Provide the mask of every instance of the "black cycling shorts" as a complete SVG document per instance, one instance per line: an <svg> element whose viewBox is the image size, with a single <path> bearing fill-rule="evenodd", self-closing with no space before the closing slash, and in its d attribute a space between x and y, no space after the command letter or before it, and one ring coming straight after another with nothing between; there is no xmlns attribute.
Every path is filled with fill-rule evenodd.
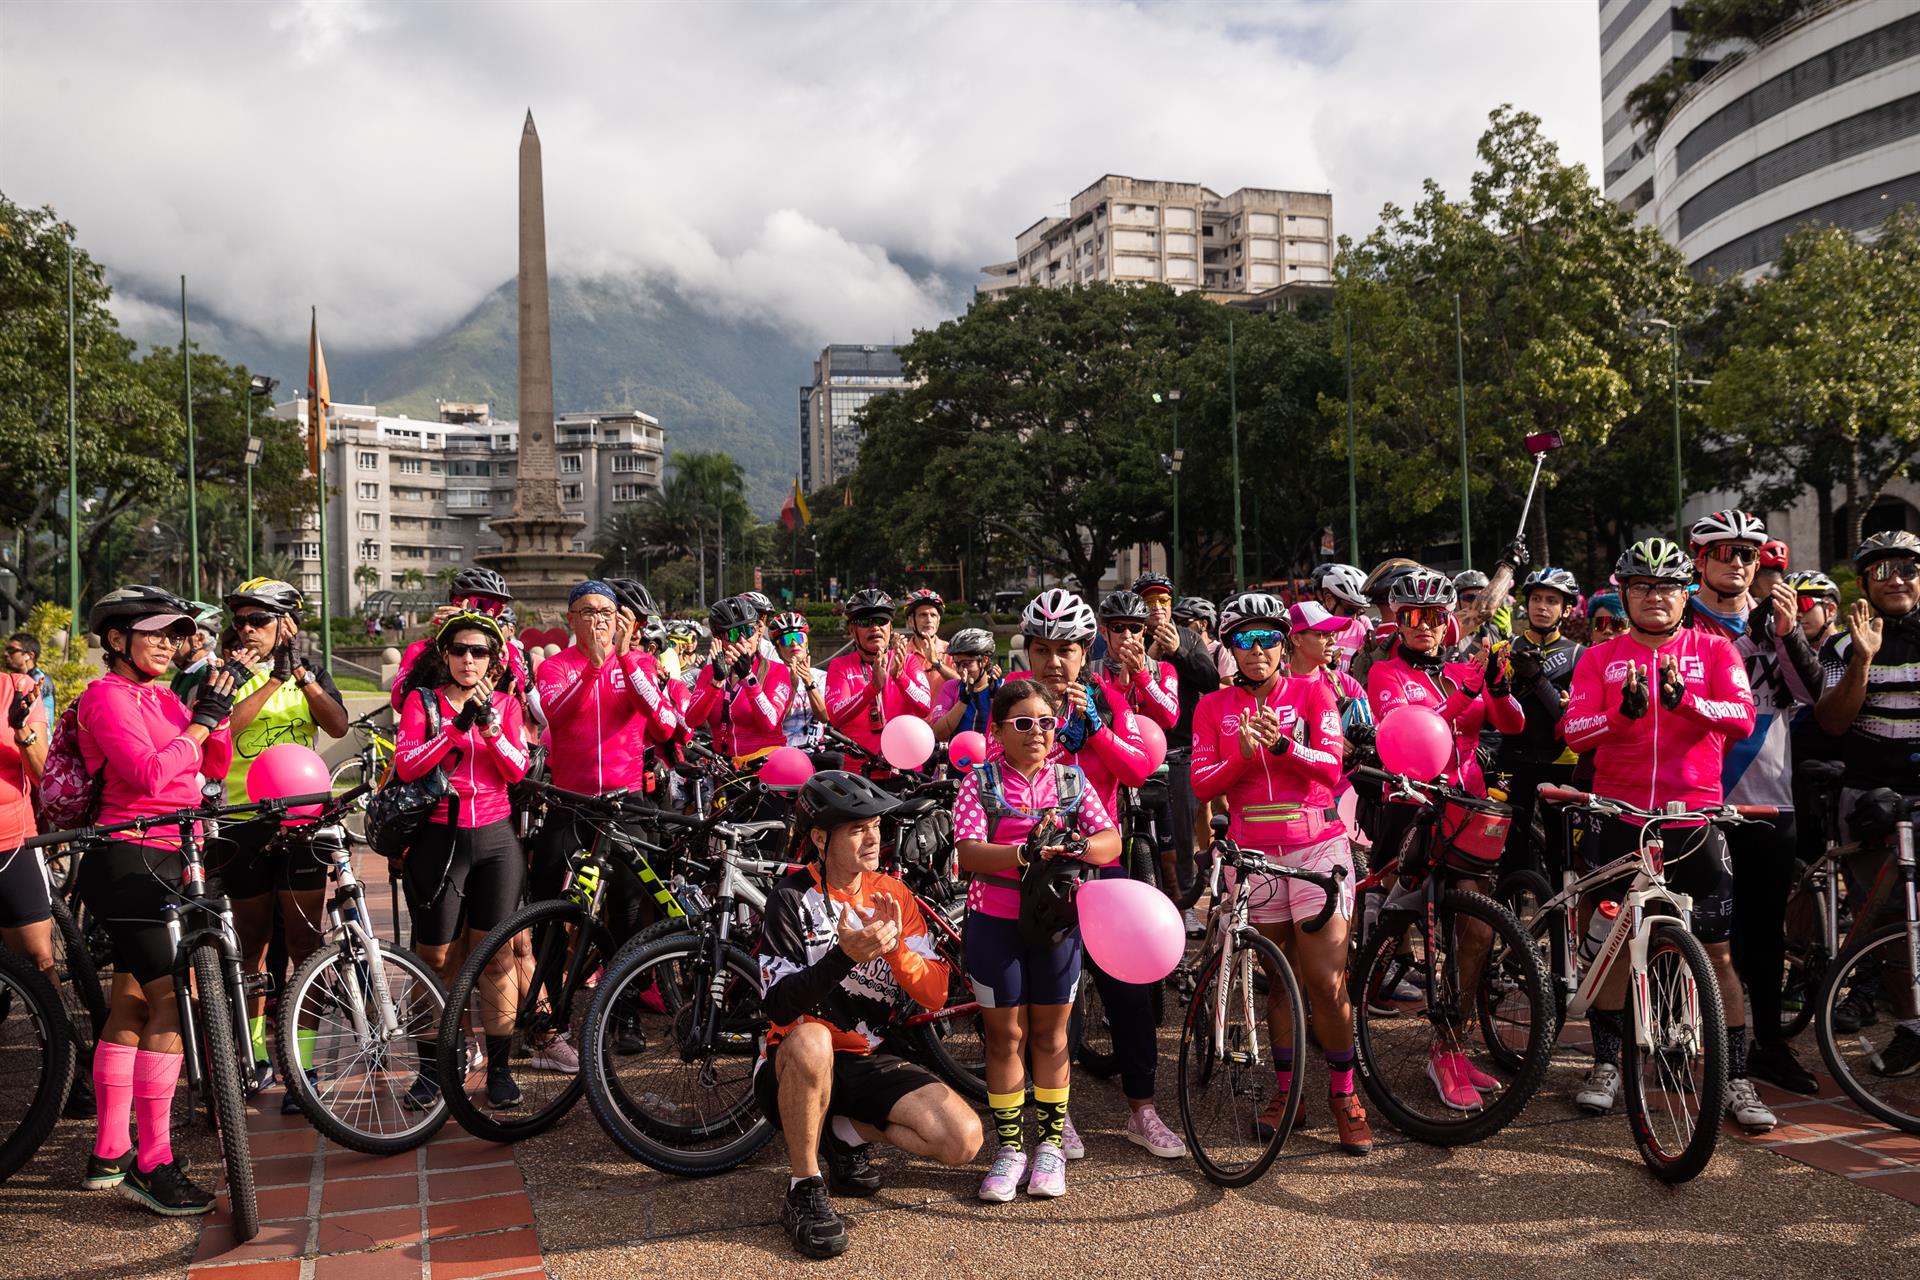
<svg viewBox="0 0 1920 1280"><path fill-rule="evenodd" d="M284 827L277 821L254 819L222 825L218 835L204 842L204 854L209 870L209 884L233 900L245 900L277 891L301 892L323 890L327 884L328 862L315 851L299 826ZM287 834L269 849L269 842L283 831Z"/></svg>
<svg viewBox="0 0 1920 1280"><path fill-rule="evenodd" d="M876 1129L884 1129L897 1103L922 1087L943 1083L931 1071L894 1055L878 1052L865 1055L835 1050L827 1116L841 1116ZM755 1066L754 1089L759 1108L777 1130L781 1125L775 1064L780 1045L770 1045L763 1060Z"/></svg>
<svg viewBox="0 0 1920 1280"><path fill-rule="evenodd" d="M463 920L467 929L484 932L493 928L519 907L527 878L527 863L510 817L478 828L455 828L429 821L405 858L401 877L413 926L415 946L442 946L454 941Z"/></svg>
<svg viewBox="0 0 1920 1280"><path fill-rule="evenodd" d="M1691 931L1701 943L1720 943L1729 941L1734 909L1732 868L1725 835L1717 826L1705 825L1697 827L1664 827L1666 878L1669 887L1692 898ZM1608 818L1601 823L1596 851L1584 859L1591 870L1632 852L1638 845L1641 827L1618 818Z"/></svg>
<svg viewBox="0 0 1920 1280"><path fill-rule="evenodd" d="M44 860L39 850L21 848L10 851L0 851L0 928L20 928L49 920L51 916L50 890Z"/></svg>
<svg viewBox="0 0 1920 1280"><path fill-rule="evenodd" d="M163 923L162 910L167 904L181 902L182 860L176 847L152 847L113 840L89 849L79 858L78 887L83 904L110 936L115 970L131 973L142 986L171 974L173 967L173 947Z"/></svg>

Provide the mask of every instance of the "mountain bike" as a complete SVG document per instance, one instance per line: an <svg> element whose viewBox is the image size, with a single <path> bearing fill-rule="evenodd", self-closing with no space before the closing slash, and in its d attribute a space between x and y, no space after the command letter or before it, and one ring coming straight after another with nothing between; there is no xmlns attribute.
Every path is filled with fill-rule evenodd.
<svg viewBox="0 0 1920 1280"><path fill-rule="evenodd" d="M1540 804L1558 804L1602 818L1642 820L1635 850L1582 875L1575 871L1570 850L1559 892L1543 904L1533 927L1534 944L1551 958L1559 1023L1587 1016L1616 965L1626 965L1630 1023L1622 1037L1622 1073L1629 1124L1643 1160L1656 1177L1671 1184L1691 1180L1707 1166L1717 1145L1728 1080L1727 1028L1722 994L1705 948L1689 930L1692 898L1671 888L1665 875L1682 857L1698 855L1699 842L1671 860L1666 855L1666 827L1753 823L1778 814L1771 806L1718 806L1690 810L1677 802L1654 811L1566 787L1543 785L1537 792ZM1578 941L1586 936L1579 913L1584 898L1603 890L1610 899L1623 879L1630 882L1619 896L1620 910L1591 960L1584 959Z"/></svg>
<svg viewBox="0 0 1920 1280"><path fill-rule="evenodd" d="M445 991L433 969L408 950L380 940L351 859L351 841L341 819L358 809L366 784L360 784L335 798L318 818L298 856L325 857L332 887L320 944L293 974L278 1004L276 1035L285 1084L310 1122L325 1136L353 1150L380 1155L404 1152L427 1141L444 1124L448 1112L443 1100L423 1108L411 1104L408 1094L423 1067L418 1043L435 1035L446 1003ZM302 1039L311 1040L312 1078L298 1067Z"/></svg>
<svg viewBox="0 0 1920 1280"><path fill-rule="evenodd" d="M58 995L31 961L0 948L0 1183L6 1180L36 1153L57 1124L74 1076L76 1056L70 1021Z"/></svg>
<svg viewBox="0 0 1920 1280"><path fill-rule="evenodd" d="M1215 896L1197 965L1199 977L1183 1021L1178 1070L1179 1106L1187 1144L1204 1175L1218 1186L1240 1187L1257 1180L1271 1164L1300 1115L1300 1093L1292 1090L1280 1122L1262 1139L1257 1123L1278 1085L1272 1043L1305 1044L1307 1024L1299 985L1281 948L1249 925L1249 905L1263 875L1309 882L1327 893L1319 914L1299 926L1306 932L1319 932L1340 903L1344 866L1330 874L1287 867L1258 852L1241 849L1224 834L1230 820L1224 815L1213 819L1212 866L1238 872L1231 896ZM1255 963L1265 978L1265 993L1255 990Z"/></svg>

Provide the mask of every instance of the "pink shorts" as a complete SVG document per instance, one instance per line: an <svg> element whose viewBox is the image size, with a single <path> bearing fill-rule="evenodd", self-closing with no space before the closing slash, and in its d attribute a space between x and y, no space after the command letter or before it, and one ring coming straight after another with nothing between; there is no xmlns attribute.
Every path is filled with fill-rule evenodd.
<svg viewBox="0 0 1920 1280"><path fill-rule="evenodd" d="M1325 892L1313 883L1268 875L1254 875L1249 901L1249 922L1256 924L1286 923L1296 919L1311 921L1325 902ZM1342 882L1336 913L1342 919L1352 918L1354 901L1354 870L1348 838L1342 833L1312 844L1262 852L1283 866L1328 873L1338 866L1348 870ZM1226 870L1227 892L1233 892L1234 872Z"/></svg>

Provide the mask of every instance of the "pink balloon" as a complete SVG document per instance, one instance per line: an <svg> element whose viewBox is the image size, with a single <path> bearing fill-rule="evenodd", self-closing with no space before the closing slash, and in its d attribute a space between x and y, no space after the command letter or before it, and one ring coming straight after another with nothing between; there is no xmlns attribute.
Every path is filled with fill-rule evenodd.
<svg viewBox="0 0 1920 1280"><path fill-rule="evenodd" d="M887 722L881 737L881 754L895 769L916 770L922 767L933 753L936 743L931 725L926 720L908 714Z"/></svg>
<svg viewBox="0 0 1920 1280"><path fill-rule="evenodd" d="M965 731L955 735L949 746L949 761L956 769L966 772L987 759L987 743L984 735L976 731Z"/></svg>
<svg viewBox="0 0 1920 1280"><path fill-rule="evenodd" d="M1088 955L1103 970L1123 983L1146 984L1165 978L1180 963L1187 942L1180 912L1162 892L1143 882L1120 878L1088 880L1079 887L1077 898L1080 932Z"/></svg>
<svg viewBox="0 0 1920 1280"><path fill-rule="evenodd" d="M1454 735L1441 716L1426 707L1406 705L1395 709L1380 720L1376 733L1376 746L1386 770L1422 781L1429 781L1439 776L1453 760Z"/></svg>
<svg viewBox="0 0 1920 1280"><path fill-rule="evenodd" d="M260 754L249 766L246 779L246 789L249 800L258 801L332 791L330 773L322 757L311 748L301 744L288 742L275 745ZM288 811L289 815L311 818L319 814L320 806L305 806Z"/></svg>
<svg viewBox="0 0 1920 1280"><path fill-rule="evenodd" d="M801 749L787 745L772 752L761 765L759 776L765 786L779 788L796 788L804 784L815 771L811 758Z"/></svg>
<svg viewBox="0 0 1920 1280"><path fill-rule="evenodd" d="M1158 770L1166 758L1168 747L1162 728L1155 722L1144 716L1137 716L1136 720L1149 761L1149 771Z"/></svg>

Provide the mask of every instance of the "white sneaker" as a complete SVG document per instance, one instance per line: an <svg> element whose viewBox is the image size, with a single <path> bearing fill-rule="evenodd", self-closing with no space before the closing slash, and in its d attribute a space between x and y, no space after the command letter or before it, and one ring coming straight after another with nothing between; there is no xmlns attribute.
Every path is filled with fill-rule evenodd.
<svg viewBox="0 0 1920 1280"><path fill-rule="evenodd" d="M1064 1120L1061 1147L1063 1153L1068 1160L1077 1160L1085 1157L1086 1151L1083 1141L1077 1131L1069 1114Z"/></svg>
<svg viewBox="0 0 1920 1280"><path fill-rule="evenodd" d="M1621 1082L1620 1069L1614 1064L1597 1063L1588 1073L1581 1087L1574 1093L1573 1100L1576 1106L1585 1111L1595 1114L1607 1114L1617 1103Z"/></svg>
<svg viewBox="0 0 1920 1280"><path fill-rule="evenodd" d="M1726 1111L1739 1125L1754 1133L1767 1132L1777 1126L1777 1117L1761 1100L1754 1085L1748 1078L1740 1077L1728 1080Z"/></svg>
<svg viewBox="0 0 1920 1280"><path fill-rule="evenodd" d="M1170 1159L1186 1155L1187 1149L1183 1141L1164 1124L1153 1106L1149 1105L1131 1111L1124 1130L1125 1138L1157 1156Z"/></svg>
<svg viewBox="0 0 1920 1280"><path fill-rule="evenodd" d="M1199 918L1193 908L1189 907L1183 912L1183 919L1186 935L1189 939L1196 939L1204 936L1205 930L1204 922Z"/></svg>
<svg viewBox="0 0 1920 1280"><path fill-rule="evenodd" d="M530 1063L531 1069L571 1075L577 1074L580 1066L577 1054L564 1034L555 1036L545 1044L534 1048Z"/></svg>

